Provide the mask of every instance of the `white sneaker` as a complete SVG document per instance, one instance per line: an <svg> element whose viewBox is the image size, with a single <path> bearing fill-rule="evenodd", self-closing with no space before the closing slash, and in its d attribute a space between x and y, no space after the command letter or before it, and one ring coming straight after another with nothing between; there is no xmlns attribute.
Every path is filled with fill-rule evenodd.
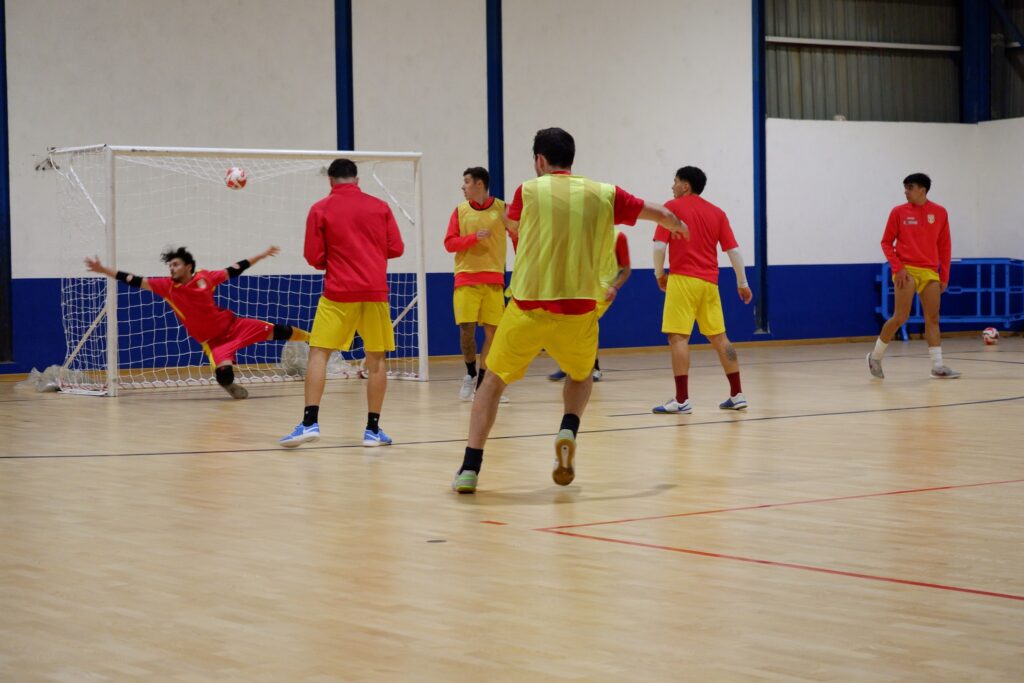
<svg viewBox="0 0 1024 683"><path fill-rule="evenodd" d="M943 365L944 366L933 367L930 373L931 378L942 379L955 379L960 377L961 373Z"/></svg>
<svg viewBox="0 0 1024 683"><path fill-rule="evenodd" d="M747 407L747 401L742 393L741 393L731 396L725 401L720 404L719 408L726 410L745 410Z"/></svg>
<svg viewBox="0 0 1024 683"><path fill-rule="evenodd" d="M592 380L596 382L602 380L603 374L600 369L594 369L592 372Z"/></svg>
<svg viewBox="0 0 1024 683"><path fill-rule="evenodd" d="M660 414L677 413L688 414L692 412L692 408L688 399L682 403L678 403L675 398L673 398L662 405L656 406L652 409L652 413Z"/></svg>
<svg viewBox="0 0 1024 683"><path fill-rule="evenodd" d="M459 398L464 401L472 401L476 383L476 378L467 374L463 379L459 394Z"/></svg>

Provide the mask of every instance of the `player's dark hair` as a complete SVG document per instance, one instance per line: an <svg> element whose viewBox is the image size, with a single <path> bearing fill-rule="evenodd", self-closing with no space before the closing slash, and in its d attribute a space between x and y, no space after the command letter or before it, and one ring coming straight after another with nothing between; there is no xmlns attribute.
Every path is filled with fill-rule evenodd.
<svg viewBox="0 0 1024 683"><path fill-rule="evenodd" d="M335 179L351 179L357 177L357 167L355 163L348 159L340 158L333 160L328 169L328 176Z"/></svg>
<svg viewBox="0 0 1024 683"><path fill-rule="evenodd" d="M704 172L700 168L693 166L685 166L678 169L676 173L676 178L680 180L689 183L692 192L697 195L701 195L707 183L707 178Z"/></svg>
<svg viewBox="0 0 1024 683"><path fill-rule="evenodd" d="M550 128L540 130L536 133L533 144L533 155L544 155L550 165L560 168L570 168L574 162L575 150L575 143L573 137L566 131L560 128Z"/></svg>
<svg viewBox="0 0 1024 683"><path fill-rule="evenodd" d="M903 181L903 185L912 184L917 184L925 189L926 193L930 190L931 184L931 180L929 176L923 173L917 172L919 173L913 173L907 176Z"/></svg>
<svg viewBox="0 0 1024 683"><path fill-rule="evenodd" d="M463 174L471 176L475 180L483 181L485 188L489 188L489 173L484 167L470 167L465 170Z"/></svg>
<svg viewBox="0 0 1024 683"><path fill-rule="evenodd" d="M191 253L184 247L180 247L176 249L171 249L161 254L161 260L165 263L169 263L175 259L181 259L185 265L190 266L194 273L195 269L195 261Z"/></svg>

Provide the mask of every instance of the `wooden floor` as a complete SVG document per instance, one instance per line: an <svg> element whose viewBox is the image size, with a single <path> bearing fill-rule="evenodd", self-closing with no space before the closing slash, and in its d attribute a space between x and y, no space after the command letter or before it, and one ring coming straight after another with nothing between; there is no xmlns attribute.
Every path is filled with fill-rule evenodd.
<svg viewBox="0 0 1024 683"><path fill-rule="evenodd" d="M430 383L392 382L381 423L397 444L384 450L358 446L366 413L359 380L332 382L321 411L322 442L290 452L275 447L301 416L301 385L255 386L247 401L231 401L218 388L126 394L116 399L37 394L0 381L0 681L1021 681L1024 670L1024 338L1009 338L993 349L964 337L943 342L948 364L964 373L960 381L930 381L924 342L892 345L883 383L868 377L864 343L740 349L744 388L751 407L743 414L718 410L728 388L711 350L694 353L690 416L654 416L649 409L673 395L667 352L603 353L606 380L597 385L579 437L576 483L563 489L551 482L552 440L561 414L560 388L543 378L555 366L542 357L501 407L476 496L458 496L448 488L464 447L470 404L457 401L461 364L435 362Z"/></svg>

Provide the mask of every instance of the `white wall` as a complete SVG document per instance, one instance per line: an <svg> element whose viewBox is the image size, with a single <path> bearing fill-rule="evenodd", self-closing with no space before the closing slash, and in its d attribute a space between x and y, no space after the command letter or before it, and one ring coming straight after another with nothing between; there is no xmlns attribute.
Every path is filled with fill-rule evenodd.
<svg viewBox="0 0 1024 683"><path fill-rule="evenodd" d="M510 197L516 186L533 175L531 145L536 130L557 125L569 131L577 141L575 172L620 186L645 199L661 203L671 198L670 186L676 169L684 165L699 165L710 177L704 196L726 210L749 262L753 262L751 12L747 0L650 0L630 7L617 0L516 0L503 5L506 190ZM650 267L651 223L628 230L634 267Z"/></svg>
<svg viewBox="0 0 1024 683"><path fill-rule="evenodd" d="M954 257L992 256L979 241L978 192L979 127L974 125L905 123L810 121L771 119L767 122L767 208L768 258L771 265L858 263L881 263L884 259L879 243L891 208L905 202L901 180L912 172L923 171L933 179L929 198L949 210Z"/></svg>
<svg viewBox="0 0 1024 683"><path fill-rule="evenodd" d="M1024 210L1020 198L1024 184L1024 117L980 124L977 183L978 197L979 255L984 256L1024 259Z"/></svg>
<svg viewBox="0 0 1024 683"><path fill-rule="evenodd" d="M7 0L6 11L13 277L60 277L50 253L61 228L56 217L54 175L33 170L47 147L101 143L147 145L314 149L332 149L336 147L333 2L329 0L179 0L172 2L125 0Z"/></svg>
<svg viewBox="0 0 1024 683"><path fill-rule="evenodd" d="M482 0L438 0L430 2L411 2L407 0L356 0L353 4L353 37L355 133L356 148L377 151L423 151L423 192L426 266L428 272L452 272L454 258L443 249L443 240L453 208L464 199L461 190L463 170L471 166L487 166L486 6Z"/></svg>

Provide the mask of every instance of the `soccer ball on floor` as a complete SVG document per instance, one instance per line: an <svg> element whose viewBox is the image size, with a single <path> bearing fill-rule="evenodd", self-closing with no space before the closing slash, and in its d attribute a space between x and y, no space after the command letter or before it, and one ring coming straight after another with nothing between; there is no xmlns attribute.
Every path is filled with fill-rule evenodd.
<svg viewBox="0 0 1024 683"><path fill-rule="evenodd" d="M982 336L983 340L986 345L993 345L998 343L999 333L997 329L989 326L982 331Z"/></svg>
<svg viewBox="0 0 1024 683"><path fill-rule="evenodd" d="M298 377L304 377L308 365L309 347L308 343L304 342L296 342L288 341L283 345L280 363L282 369L286 375Z"/></svg>
<svg viewBox="0 0 1024 683"><path fill-rule="evenodd" d="M238 190L244 188L247 182L247 174L245 169L237 167L231 167L226 170L225 180L226 186L229 188Z"/></svg>

